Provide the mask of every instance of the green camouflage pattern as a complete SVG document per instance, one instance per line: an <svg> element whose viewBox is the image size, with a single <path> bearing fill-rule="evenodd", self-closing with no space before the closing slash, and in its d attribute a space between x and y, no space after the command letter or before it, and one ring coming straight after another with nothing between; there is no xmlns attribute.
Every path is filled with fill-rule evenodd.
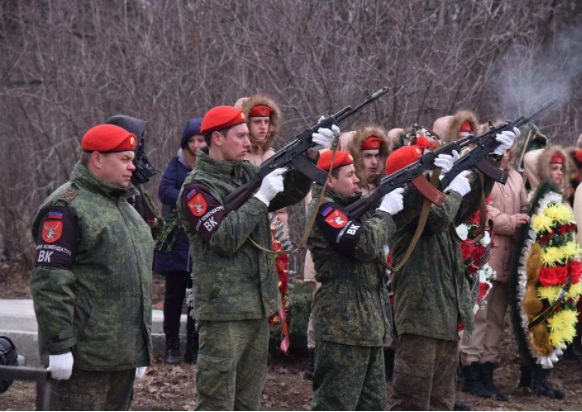
<svg viewBox="0 0 582 412"><path fill-rule="evenodd" d="M313 227L308 239L307 245L312 254L316 273L315 277L321 284L313 299L312 310L316 340L340 343L348 345L373 346L381 346L390 330L389 323L389 306L384 265L383 246L388 243L390 236L395 230L395 224L390 214L382 211L369 211L360 221L364 227L358 240L353 257L342 254L332 248L317 225ZM336 193L326 190L323 195L325 198L323 204L331 202L340 206L345 206L356 199L349 199ZM310 205L309 214L318 213L315 209L319 198L315 196Z"/></svg>
<svg viewBox="0 0 582 412"><path fill-rule="evenodd" d="M396 350L390 405L390 410L453 410L456 394L456 375L458 360L458 342L430 338L422 336L404 334L400 335Z"/></svg>
<svg viewBox="0 0 582 412"><path fill-rule="evenodd" d="M315 352L315 366L313 380L313 395L312 410L341 410L345 411L356 410L370 410L381 411L386 410L386 390L383 348L346 345L323 341L317 341Z"/></svg>
<svg viewBox="0 0 582 412"><path fill-rule="evenodd" d="M54 380L51 384L50 410L76 410L80 411L129 410L133 396L133 386L135 378L135 369L110 372L85 371L74 369L69 380Z"/></svg>
<svg viewBox="0 0 582 412"><path fill-rule="evenodd" d="M285 189L272 200L268 208L259 200L253 196L237 210L229 212L221 222L219 227L208 242L202 238L188 220L179 199L177 204L180 219L191 245L191 254L195 263L192 274L193 282L195 319L200 320L214 320L218 321L266 318L276 312L280 306L280 299L274 261L275 256L259 250L248 241L249 237L264 248L270 250L272 246L272 238L268 213L298 202L304 198L310 189L311 181L296 170L286 174L284 181ZM241 185L250 181L258 173L258 167L248 161L232 162L214 160L208 156L208 148L198 150L197 166L186 178L179 197L180 200L184 194L184 188L194 182L205 186L220 204L227 195Z"/></svg>
<svg viewBox="0 0 582 412"><path fill-rule="evenodd" d="M56 204L67 188L74 188L78 195L67 205L75 216L77 224L77 251L75 261L69 270L43 266L34 266L31 277L31 288L38 325L41 362L48 366L48 354L59 354L72 351L74 358L74 366L83 370L100 371L124 370L149 365L151 357L151 273L154 242L149 227L137 212L125 199L133 191L112 186L98 179L88 171L86 167L78 163L72 173L71 180L60 187L45 200L34 219L33 226L33 237L38 238L40 221L50 207Z"/></svg>
<svg viewBox="0 0 582 412"><path fill-rule="evenodd" d="M267 370L269 331L267 319L257 320L223 321L200 321L198 327L200 339L200 345L197 364L196 382L197 398L196 410L258 410L266 378Z"/></svg>
<svg viewBox="0 0 582 412"><path fill-rule="evenodd" d="M412 334L447 340L458 340L457 320L460 320L468 333L472 331L473 317L469 287L464 275L462 258L458 241L451 231L456 226L466 221L479 207L482 191L488 196L494 183L491 179L485 178L483 187L477 173L473 173L470 179L471 191L463 197L456 192L450 192L441 206L431 205L426 227L406 265L400 270L393 274L392 285L395 297L395 316L396 330L398 334ZM406 208L398 214L396 221L398 227L390 245L394 264L398 264L407 250L418 224L418 208Z"/></svg>

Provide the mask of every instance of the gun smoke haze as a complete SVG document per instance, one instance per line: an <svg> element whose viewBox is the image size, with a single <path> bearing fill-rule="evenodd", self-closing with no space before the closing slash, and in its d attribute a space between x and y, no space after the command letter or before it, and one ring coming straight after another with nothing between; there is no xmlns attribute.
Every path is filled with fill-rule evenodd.
<svg viewBox="0 0 582 412"><path fill-rule="evenodd" d="M551 43L546 45L542 48L528 48L523 45L516 46L501 59L499 68L500 74L494 84L500 101L500 108L505 117L512 116L518 113L527 115L537 109L544 103L553 98L558 100L556 107L568 101L571 97L575 81L582 73L582 28L578 27L564 30L556 36Z"/></svg>

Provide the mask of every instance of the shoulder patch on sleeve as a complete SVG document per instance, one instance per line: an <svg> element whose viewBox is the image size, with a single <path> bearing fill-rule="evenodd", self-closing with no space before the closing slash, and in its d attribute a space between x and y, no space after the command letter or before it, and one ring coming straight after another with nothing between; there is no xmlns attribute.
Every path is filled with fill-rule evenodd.
<svg viewBox="0 0 582 412"><path fill-rule="evenodd" d="M59 206L53 206L47 212L41 220L38 237L36 240L35 257L34 266L46 266L65 269L69 269L75 261L77 233L77 227L72 213L67 207Z"/></svg>
<svg viewBox="0 0 582 412"><path fill-rule="evenodd" d="M181 201L182 203L182 209L187 218L196 230L204 240L208 241L219 226L226 213L226 211L222 204L214 197L210 194L208 190L204 185L194 184L187 187L183 192Z"/></svg>
<svg viewBox="0 0 582 412"><path fill-rule="evenodd" d="M359 238L362 226L359 222L350 220L338 205L329 203L321 206L316 219L317 224L326 239L333 248L341 253L352 257Z"/></svg>

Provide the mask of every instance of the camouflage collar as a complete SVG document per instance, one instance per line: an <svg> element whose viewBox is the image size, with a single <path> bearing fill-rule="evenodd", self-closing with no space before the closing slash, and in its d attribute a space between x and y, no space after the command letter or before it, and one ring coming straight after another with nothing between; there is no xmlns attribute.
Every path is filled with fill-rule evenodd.
<svg viewBox="0 0 582 412"><path fill-rule="evenodd" d="M232 176L233 177L239 177L241 172L249 174L250 170L248 169L256 167L246 160L240 161L224 161L211 158L208 154L208 149L206 146L205 148L199 149L197 155L197 163L196 167L207 172L212 174Z"/></svg>
<svg viewBox="0 0 582 412"><path fill-rule="evenodd" d="M118 198L135 189L132 185L125 189L114 186L94 176L85 166L78 162L75 166L72 172L71 181L80 187L85 188L91 191L102 194L107 197Z"/></svg>

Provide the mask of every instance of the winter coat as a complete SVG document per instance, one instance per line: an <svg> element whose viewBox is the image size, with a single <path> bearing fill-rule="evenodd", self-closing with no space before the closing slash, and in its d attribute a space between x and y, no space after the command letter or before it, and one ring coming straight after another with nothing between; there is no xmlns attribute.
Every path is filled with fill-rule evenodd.
<svg viewBox="0 0 582 412"><path fill-rule="evenodd" d="M323 203L317 211L312 210L317 204L318 198L313 199L310 206L310 213L318 213L314 227L309 236L307 245L312 255L316 272L316 280L322 283L313 300L312 309L316 340L320 340L349 345L370 346L381 346L390 332L389 317L390 310L383 256L383 250L395 228L395 224L390 214L382 211L369 212L359 221L348 220L341 210L354 200L330 191L325 190Z"/></svg>
<svg viewBox="0 0 582 412"><path fill-rule="evenodd" d="M36 255L31 277L31 288L38 325L40 354L43 365L48 365L48 355L72 351L75 367L83 370L104 371L126 370L151 364L151 276L153 241L149 227L138 213L125 199L132 195L132 190L115 187L97 178L83 165L77 164L72 173L71 180L60 187L44 201L33 220L33 235L36 241Z"/></svg>
<svg viewBox="0 0 582 412"><path fill-rule="evenodd" d="M268 250L273 246L268 212L299 202L310 191L311 181L296 170L286 174L284 181L285 190L274 198L268 207L253 195L239 209L226 213L222 203L225 196L241 185L250 181L258 172L258 167L247 161L232 162L215 160L208 155L208 147L198 150L197 166L184 182L178 204L180 218L191 244L191 253L195 264L193 270L194 308L196 320L222 321L265 318L276 312L281 304L278 289L278 279L275 273L274 256L258 249L250 243L249 238ZM193 214L198 210L204 211L197 216Z"/></svg>
<svg viewBox="0 0 582 412"><path fill-rule="evenodd" d="M452 233L451 224L455 227L464 222L478 209L482 191L480 181L476 173L472 173L471 184L471 191L463 197L456 192L450 192L441 206L432 205L425 229L406 265L400 270L394 273L392 282L395 298L395 317L397 334L411 334L446 340L458 340L457 320L461 321L466 331L471 332L473 321L473 314L468 283L464 276L464 267L458 242ZM390 245L395 264L400 262L410 243L418 224L418 210L406 207L395 218L398 228ZM485 197L489 194L493 185L493 181L485 177Z"/></svg>
<svg viewBox="0 0 582 412"><path fill-rule="evenodd" d="M180 149L177 156L173 157L168 164L161 179L158 192L158 196L162 203L162 212L166 221L175 208L182 185L191 169L184 156L182 148ZM180 227L174 233L175 238L171 250L165 250L165 245L157 245L154 258L154 272L161 274L166 274L174 272L190 272L192 267L191 260L189 256L189 242L184 230ZM167 240L171 242L171 238Z"/></svg>
<svg viewBox="0 0 582 412"><path fill-rule="evenodd" d="M505 184L495 183L491 192L491 200L488 206L488 209L493 226L492 250L488 262L496 272L495 281L506 282L510 267L515 240L516 230L516 221L515 214L522 213L527 213L528 205L527 197L521 175L516 171L510 168L508 180Z"/></svg>

